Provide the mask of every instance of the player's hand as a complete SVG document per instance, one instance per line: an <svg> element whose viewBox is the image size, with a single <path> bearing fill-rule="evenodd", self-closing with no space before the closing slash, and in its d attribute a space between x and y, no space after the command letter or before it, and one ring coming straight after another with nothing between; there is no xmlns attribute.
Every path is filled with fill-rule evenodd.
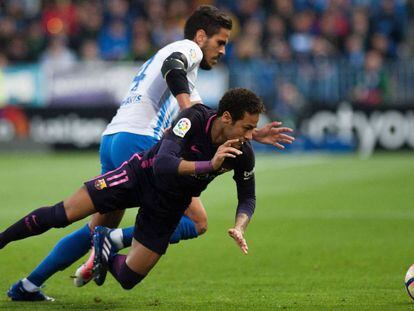
<svg viewBox="0 0 414 311"><path fill-rule="evenodd" d="M288 127L278 127L282 125L282 122L274 121L267 124L261 128L254 131L253 135L253 139L260 143L273 145L274 146L281 150L285 149L285 146L281 144L291 144L296 138L285 133L291 133L294 131Z"/></svg>
<svg viewBox="0 0 414 311"><path fill-rule="evenodd" d="M248 255L248 248L247 243L243 236L243 234L241 230L236 228L232 228L228 230L228 232L229 236L233 238L240 248L244 254Z"/></svg>
<svg viewBox="0 0 414 311"><path fill-rule="evenodd" d="M242 154L242 151L236 148L232 147L232 145L238 143L240 139L232 139L227 141L223 144L219 146L214 156L211 161L214 170L216 170L220 168L224 161L227 157L231 158L235 158L237 156Z"/></svg>

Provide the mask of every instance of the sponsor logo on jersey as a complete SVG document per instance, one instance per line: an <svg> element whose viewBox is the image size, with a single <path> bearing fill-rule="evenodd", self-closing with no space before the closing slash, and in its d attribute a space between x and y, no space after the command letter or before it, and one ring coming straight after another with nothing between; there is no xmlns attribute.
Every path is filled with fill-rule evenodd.
<svg viewBox="0 0 414 311"><path fill-rule="evenodd" d="M190 149L194 152L198 153L202 153L201 152L196 145L192 145Z"/></svg>
<svg viewBox="0 0 414 311"><path fill-rule="evenodd" d="M181 118L174 127L173 130L174 134L182 138L184 137L186 133L190 130L191 126L191 121L187 118Z"/></svg>
<svg viewBox="0 0 414 311"><path fill-rule="evenodd" d="M245 170L244 174L244 178L242 179L247 180L248 180L252 178L254 174L255 169L253 168L251 171L247 172Z"/></svg>
<svg viewBox="0 0 414 311"><path fill-rule="evenodd" d="M104 179L99 179L95 181L94 185L97 190L101 190L107 187L106 183Z"/></svg>

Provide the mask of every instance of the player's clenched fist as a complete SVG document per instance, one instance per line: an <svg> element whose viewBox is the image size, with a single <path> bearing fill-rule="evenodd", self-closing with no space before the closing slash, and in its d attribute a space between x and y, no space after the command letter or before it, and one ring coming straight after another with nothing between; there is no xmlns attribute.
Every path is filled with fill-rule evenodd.
<svg viewBox="0 0 414 311"><path fill-rule="evenodd" d="M237 156L242 154L242 151L231 146L234 144L238 143L240 139L230 139L232 140L227 140L226 142L219 146L214 156L211 161L214 170L216 170L220 168L227 157L234 158Z"/></svg>

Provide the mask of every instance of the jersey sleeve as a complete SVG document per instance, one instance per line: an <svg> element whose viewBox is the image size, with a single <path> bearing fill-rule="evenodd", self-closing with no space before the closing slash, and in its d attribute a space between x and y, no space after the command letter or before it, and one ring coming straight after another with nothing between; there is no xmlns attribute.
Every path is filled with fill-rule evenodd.
<svg viewBox="0 0 414 311"><path fill-rule="evenodd" d="M243 152L242 156L239 158L234 169L234 174L233 179L235 180L237 187L238 204L236 214L242 213L247 214L250 219L255 211L256 202L255 189L255 177L254 173L255 167L255 158L253 150L250 143L245 143L242 150Z"/></svg>
<svg viewBox="0 0 414 311"><path fill-rule="evenodd" d="M194 42L189 40L185 40L182 45L181 45L176 48L176 51L181 53L186 57L188 66L187 67L187 73L191 71L199 65L203 57L203 54L199 46Z"/></svg>
<svg viewBox="0 0 414 311"><path fill-rule="evenodd" d="M174 122L169 130L165 132L158 151L154 160L154 173L159 175L166 174L178 174L178 167L182 159L181 157L186 143L189 140L201 130L202 116L198 110L192 107L190 107L182 111Z"/></svg>

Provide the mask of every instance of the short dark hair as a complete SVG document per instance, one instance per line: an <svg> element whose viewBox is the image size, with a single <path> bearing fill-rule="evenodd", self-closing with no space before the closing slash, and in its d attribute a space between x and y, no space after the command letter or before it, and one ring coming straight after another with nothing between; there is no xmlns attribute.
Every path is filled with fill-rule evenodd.
<svg viewBox="0 0 414 311"><path fill-rule="evenodd" d="M230 30L232 29L232 21L230 17L226 14L215 7L210 5L202 5L195 11L193 13L187 20L184 27L184 35L185 39L193 40L198 30L201 29L205 31L208 37L210 37L219 32L220 29L223 28Z"/></svg>
<svg viewBox="0 0 414 311"><path fill-rule="evenodd" d="M259 114L265 111L264 105L261 99L253 92L247 89L243 88L235 88L229 90L224 94L219 103L217 115L222 116L225 111L229 112L234 122L243 119L246 112L250 114Z"/></svg>

